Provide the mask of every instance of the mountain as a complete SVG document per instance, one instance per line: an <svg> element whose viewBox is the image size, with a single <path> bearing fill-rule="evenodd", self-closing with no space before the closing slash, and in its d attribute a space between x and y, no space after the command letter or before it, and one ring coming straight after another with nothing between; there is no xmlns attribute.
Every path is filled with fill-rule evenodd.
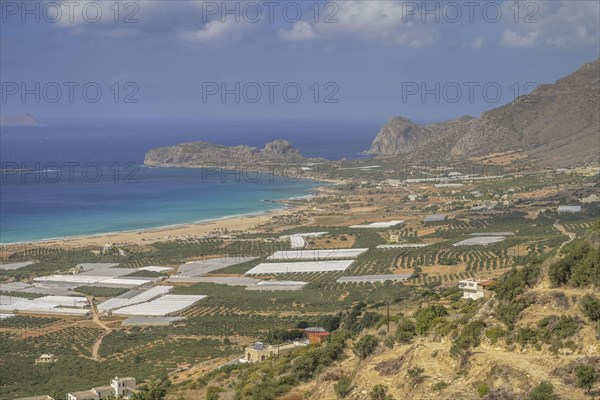
<svg viewBox="0 0 600 400"><path fill-rule="evenodd" d="M534 158L543 158L551 165L564 166L580 163L598 163L600 147L600 59L584 65L577 71L551 84L540 85L532 93L519 97L509 104L487 111L477 118L467 116L436 124L420 125L401 117L392 117L380 131L371 145L370 153L382 155L401 155L417 159L440 160L458 159L473 156L481 156L510 151L515 151Z"/></svg>
<svg viewBox="0 0 600 400"><path fill-rule="evenodd" d="M39 126L39 124L35 118L31 115L27 113L23 114L8 116L0 116L0 126Z"/></svg>
<svg viewBox="0 0 600 400"><path fill-rule="evenodd" d="M228 146L202 142L188 142L169 147L155 148L146 153L143 165L155 167L202 167L203 165L228 164L233 168L246 167L259 168L266 165L323 161L321 160L304 158L289 142L283 140L278 140L266 144L263 149L243 145L235 146Z"/></svg>

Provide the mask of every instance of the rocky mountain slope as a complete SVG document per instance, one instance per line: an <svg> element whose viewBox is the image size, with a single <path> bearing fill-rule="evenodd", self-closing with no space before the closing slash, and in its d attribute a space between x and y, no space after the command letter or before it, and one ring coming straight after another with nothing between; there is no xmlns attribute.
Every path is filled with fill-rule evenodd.
<svg viewBox="0 0 600 400"><path fill-rule="evenodd" d="M508 104L483 113L480 118L464 117L436 124L420 125L401 117L392 117L377 135L370 148L371 154L388 155L401 155L408 158L435 160L445 160L512 151L522 152L531 157L547 159L550 165L571 165L577 163L598 163L600 147L600 59L584 65L577 71L551 84L540 85L532 93L520 97Z"/></svg>
<svg viewBox="0 0 600 400"><path fill-rule="evenodd" d="M321 160L304 158L288 141L278 140L267 144L263 149L243 145L235 146L227 146L203 142L191 142L179 144L174 146L151 149L145 156L144 165L155 167L196 167L222 165L226 168L237 168L241 167L260 168L269 165L316 162Z"/></svg>

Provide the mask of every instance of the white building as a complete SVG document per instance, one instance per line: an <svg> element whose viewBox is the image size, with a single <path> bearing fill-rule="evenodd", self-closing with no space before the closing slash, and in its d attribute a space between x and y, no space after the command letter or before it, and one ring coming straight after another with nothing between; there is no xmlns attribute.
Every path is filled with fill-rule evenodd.
<svg viewBox="0 0 600 400"><path fill-rule="evenodd" d="M578 205L574 206L564 205L563 206L559 206L557 210L560 214L561 212L565 213L577 213L581 212L582 208L582 207Z"/></svg>
<svg viewBox="0 0 600 400"><path fill-rule="evenodd" d="M92 388L89 390L67 393L67 400L99 400L113 398L122 398L129 399L136 390L136 379L131 377L120 378L116 377L111 379L110 386L104 386Z"/></svg>
<svg viewBox="0 0 600 400"><path fill-rule="evenodd" d="M53 354L43 354L35 360L35 364L43 364L54 363L59 359Z"/></svg>
<svg viewBox="0 0 600 400"><path fill-rule="evenodd" d="M459 281L458 287L463 290L463 299L471 299L476 300L485 297L485 287L491 282L487 281L477 281L471 279L467 280Z"/></svg>

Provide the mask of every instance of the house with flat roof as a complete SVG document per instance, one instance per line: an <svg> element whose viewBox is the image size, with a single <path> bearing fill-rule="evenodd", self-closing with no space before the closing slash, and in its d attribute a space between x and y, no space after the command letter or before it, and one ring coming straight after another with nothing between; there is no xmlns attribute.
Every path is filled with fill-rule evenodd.
<svg viewBox="0 0 600 400"><path fill-rule="evenodd" d="M119 397L124 397L126 398L132 395L136 390L136 382L135 378L131 377L127 377L121 378L116 377L111 380L110 386L113 388L115 396Z"/></svg>
<svg viewBox="0 0 600 400"><path fill-rule="evenodd" d="M122 398L129 399L136 391L136 382L135 378L130 377L120 378L116 377L110 381L110 385L91 388L90 390L67 393L67 400L99 400L113 398Z"/></svg>
<svg viewBox="0 0 600 400"><path fill-rule="evenodd" d="M459 281L458 285L459 289L463 290L463 299L471 299L476 300L485 297L486 293L485 291L489 288L492 282L488 280L482 281L476 281L471 279Z"/></svg>
<svg viewBox="0 0 600 400"><path fill-rule="evenodd" d="M67 400L98 400L100 399L98 393L97 393L90 389L90 390L81 391L69 393L67 395Z"/></svg>
<svg viewBox="0 0 600 400"><path fill-rule="evenodd" d="M53 363L57 361L59 359L53 354L42 354L42 355L38 357L35 361L35 364L44 364Z"/></svg>
<svg viewBox="0 0 600 400"><path fill-rule="evenodd" d="M247 347L244 352L244 362L258 362L263 361L269 358L279 355L278 347L264 344L260 342L256 342L254 345Z"/></svg>

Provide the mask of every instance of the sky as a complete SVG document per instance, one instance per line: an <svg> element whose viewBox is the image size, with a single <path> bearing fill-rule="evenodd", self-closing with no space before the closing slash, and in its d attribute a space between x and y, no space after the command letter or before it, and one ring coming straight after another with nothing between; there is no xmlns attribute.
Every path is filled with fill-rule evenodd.
<svg viewBox="0 0 600 400"><path fill-rule="evenodd" d="M395 114L420 122L440 121L464 115L479 116L481 112L505 104L545 83L551 83L583 65L600 57L600 1L367 1L189 1L185 0L105 1L0 1L0 62L2 115L30 113L39 119L349 119L386 120Z"/></svg>

